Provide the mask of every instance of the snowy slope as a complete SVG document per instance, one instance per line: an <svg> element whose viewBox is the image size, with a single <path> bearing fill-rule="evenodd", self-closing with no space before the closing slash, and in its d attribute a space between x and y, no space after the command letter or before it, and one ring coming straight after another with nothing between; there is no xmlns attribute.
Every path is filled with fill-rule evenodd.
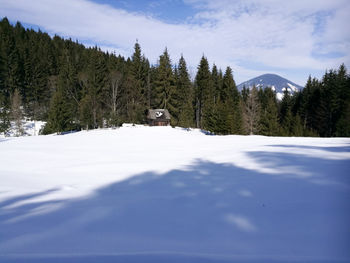
<svg viewBox="0 0 350 263"><path fill-rule="evenodd" d="M303 87L300 86L291 81L280 76L275 74L264 74L262 75L244 82L238 85L237 88L240 90L242 90L244 86L251 89L254 86L258 88L264 88L269 87L273 89L276 93L278 99L282 99L283 97L284 91L287 89L289 93L293 94L294 93L301 90Z"/></svg>
<svg viewBox="0 0 350 263"><path fill-rule="evenodd" d="M350 261L348 246L350 239L350 179L348 173L350 165L350 138L286 138L255 136L208 136L197 130L188 131L180 128L131 126L112 130L97 130L70 134L0 139L0 262L346 262Z"/></svg>

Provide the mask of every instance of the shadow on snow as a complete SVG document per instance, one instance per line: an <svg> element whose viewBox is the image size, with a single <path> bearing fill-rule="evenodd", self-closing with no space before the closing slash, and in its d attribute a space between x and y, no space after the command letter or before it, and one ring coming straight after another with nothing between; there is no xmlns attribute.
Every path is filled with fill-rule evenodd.
<svg viewBox="0 0 350 263"><path fill-rule="evenodd" d="M136 175L127 180L109 185L84 198L41 202L20 205L11 209L7 206L39 196L43 196L58 189L13 198L0 203L0 262L344 262L350 260L350 253L348 249L350 242L350 195L349 160L329 160L307 157L289 153L254 152L249 154L258 162L283 170L283 174L270 174L249 170L226 164L220 164L199 160L182 170L173 170L164 174L146 173ZM60 205L56 210L43 213L30 213L44 207ZM292 171L295 167L308 173L305 177L295 175Z"/></svg>

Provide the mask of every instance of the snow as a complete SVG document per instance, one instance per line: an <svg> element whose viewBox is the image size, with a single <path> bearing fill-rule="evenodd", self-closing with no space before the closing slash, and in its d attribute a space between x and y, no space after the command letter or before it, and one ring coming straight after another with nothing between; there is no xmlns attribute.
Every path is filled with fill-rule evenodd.
<svg viewBox="0 0 350 263"><path fill-rule="evenodd" d="M157 112L156 113L156 117L158 118L162 116L163 114L164 113L159 111Z"/></svg>
<svg viewBox="0 0 350 263"><path fill-rule="evenodd" d="M29 120L23 119L22 122L22 126L24 131L24 135L27 136L35 136L39 135L41 128L42 130L46 123L46 122L41 121ZM15 124L14 122L11 122L11 127L7 133L6 132L6 137L4 133L0 133L0 138L11 137L15 136L16 135Z"/></svg>
<svg viewBox="0 0 350 263"><path fill-rule="evenodd" d="M33 136L37 136L43 128L47 122L39 121L29 120L31 121L27 121L23 124L26 135Z"/></svg>
<svg viewBox="0 0 350 263"><path fill-rule="evenodd" d="M292 93L292 90L294 92L298 91L298 88L290 83L287 83L287 85L291 88L289 89Z"/></svg>
<svg viewBox="0 0 350 263"><path fill-rule="evenodd" d="M207 136L204 131L165 127L151 127L125 125L121 128L85 131L70 134L11 138L0 138L0 262L306 262L350 262L348 246L350 239L350 179L348 173L350 165L350 138L299 138L252 136Z"/></svg>
<svg viewBox="0 0 350 263"><path fill-rule="evenodd" d="M277 100L281 101L283 99L284 95L284 93L278 92L276 94Z"/></svg>

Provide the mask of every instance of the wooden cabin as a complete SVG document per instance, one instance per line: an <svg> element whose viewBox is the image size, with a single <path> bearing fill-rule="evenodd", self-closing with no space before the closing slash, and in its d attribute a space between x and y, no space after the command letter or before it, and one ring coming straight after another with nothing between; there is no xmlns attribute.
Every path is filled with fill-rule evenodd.
<svg viewBox="0 0 350 263"><path fill-rule="evenodd" d="M169 111L166 109L149 109L148 111L147 120L149 125L152 126L166 126L170 125L170 119L171 119Z"/></svg>

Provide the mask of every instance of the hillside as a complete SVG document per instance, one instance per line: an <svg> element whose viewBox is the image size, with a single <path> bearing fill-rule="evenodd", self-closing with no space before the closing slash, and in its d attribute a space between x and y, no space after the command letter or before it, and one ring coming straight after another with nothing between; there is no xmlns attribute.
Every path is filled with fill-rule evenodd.
<svg viewBox="0 0 350 263"><path fill-rule="evenodd" d="M237 86L238 89L241 90L245 87L247 88L251 88L254 86L258 88L265 88L269 87L273 89L272 90L276 92L278 98L281 99L283 96L284 91L287 89L289 93L293 94L294 93L298 91L300 91L304 88L302 86L298 85L293 82L278 75L274 74L264 74L249 80L242 83Z"/></svg>
<svg viewBox="0 0 350 263"><path fill-rule="evenodd" d="M0 262L250 262L340 262L349 261L350 183L348 172L350 164L350 138L302 138L250 136L207 136L199 130L165 127L150 127L126 125L122 128L79 132L70 134L0 139Z"/></svg>

